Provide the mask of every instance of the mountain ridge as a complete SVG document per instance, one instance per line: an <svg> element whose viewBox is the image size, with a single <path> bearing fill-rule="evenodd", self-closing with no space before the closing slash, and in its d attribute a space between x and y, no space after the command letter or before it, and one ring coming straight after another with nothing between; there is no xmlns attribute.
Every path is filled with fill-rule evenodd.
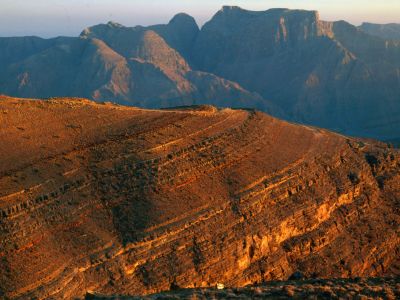
<svg viewBox="0 0 400 300"><path fill-rule="evenodd" d="M378 24L366 22L364 22L358 27L362 30L368 33L376 36L386 38L384 39L400 40L400 24L396 23L382 24Z"/></svg>

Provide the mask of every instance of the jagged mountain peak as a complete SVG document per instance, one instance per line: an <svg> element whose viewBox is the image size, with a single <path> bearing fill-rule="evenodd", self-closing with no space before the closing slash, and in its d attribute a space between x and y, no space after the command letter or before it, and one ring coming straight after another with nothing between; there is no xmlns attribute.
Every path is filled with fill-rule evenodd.
<svg viewBox="0 0 400 300"><path fill-rule="evenodd" d="M82 36L86 38L95 38L103 41L121 55L129 59L139 59L156 64L162 68L177 69L181 69L184 71L188 71L189 67L182 57L172 48L165 41L156 31L149 28L139 26L133 27L126 27L109 23L107 24L102 24L91 27L84 31Z"/></svg>

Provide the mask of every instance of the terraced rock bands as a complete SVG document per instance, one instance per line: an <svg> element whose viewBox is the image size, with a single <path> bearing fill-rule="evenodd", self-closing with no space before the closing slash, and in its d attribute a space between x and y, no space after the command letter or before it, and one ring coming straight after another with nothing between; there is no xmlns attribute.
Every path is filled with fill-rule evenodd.
<svg viewBox="0 0 400 300"><path fill-rule="evenodd" d="M83 297L89 290L104 294L145 295L175 288L193 288L214 286L219 282L236 287L289 278L293 273L299 271L309 278L400 276L400 183L400 156L398 151L378 142L349 138L320 129L284 122L257 111L247 110L217 109L211 106L188 107L165 110L151 110L97 103L82 99L27 100L1 97L0 105L0 297L17 299L34 298L64 298Z"/></svg>

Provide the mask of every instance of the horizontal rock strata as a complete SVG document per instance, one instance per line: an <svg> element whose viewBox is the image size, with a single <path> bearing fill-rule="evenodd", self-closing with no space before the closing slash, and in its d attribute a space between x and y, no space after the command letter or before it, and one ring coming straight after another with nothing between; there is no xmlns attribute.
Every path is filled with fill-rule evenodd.
<svg viewBox="0 0 400 300"><path fill-rule="evenodd" d="M177 287L188 288L214 286L219 282L236 287L288 278L298 270L308 277L343 277L400 275L399 201L400 197L400 157L398 151L376 142L349 138L320 129L287 123L256 111L223 109L205 106L163 110L149 110L106 104L99 104L82 99L25 100L2 97L0 104L0 295L6 298L64 298L83 297L88 290L106 294L144 295Z"/></svg>

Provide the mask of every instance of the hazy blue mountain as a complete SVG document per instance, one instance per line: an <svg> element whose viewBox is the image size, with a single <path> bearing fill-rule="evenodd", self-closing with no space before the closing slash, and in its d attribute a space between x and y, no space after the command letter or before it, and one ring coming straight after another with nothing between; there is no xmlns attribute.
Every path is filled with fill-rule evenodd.
<svg viewBox="0 0 400 300"><path fill-rule="evenodd" d="M3 71L0 75L0 93L16 96L40 98L45 97L68 96L86 97L96 100L108 100L129 105L136 105L150 108L197 104L209 104L238 107L254 107L274 113L280 113L273 109L273 105L255 93L247 91L236 83L205 72L193 70L179 52L185 53L197 35L198 27L192 18L186 15L180 14L173 18L168 25L157 25L146 28L141 26L130 28L111 22L94 26L84 30L78 38L41 39L36 37L16 38L0 38L0 60ZM177 51L171 45L176 46Z"/></svg>
<svg viewBox="0 0 400 300"><path fill-rule="evenodd" d="M352 25L345 22L325 22L320 20L317 12L298 10L276 9L260 12L247 11L240 8L227 6L222 9L201 29L193 51L193 60L197 68L237 82L247 90L255 91L281 108L291 120L325 127L349 134L375 137L390 139L400 135L398 130L400 119L400 44L366 34Z"/></svg>
<svg viewBox="0 0 400 300"><path fill-rule="evenodd" d="M385 39L400 40L400 24L395 23L385 24L376 24L372 23L364 22L359 28L365 32Z"/></svg>

